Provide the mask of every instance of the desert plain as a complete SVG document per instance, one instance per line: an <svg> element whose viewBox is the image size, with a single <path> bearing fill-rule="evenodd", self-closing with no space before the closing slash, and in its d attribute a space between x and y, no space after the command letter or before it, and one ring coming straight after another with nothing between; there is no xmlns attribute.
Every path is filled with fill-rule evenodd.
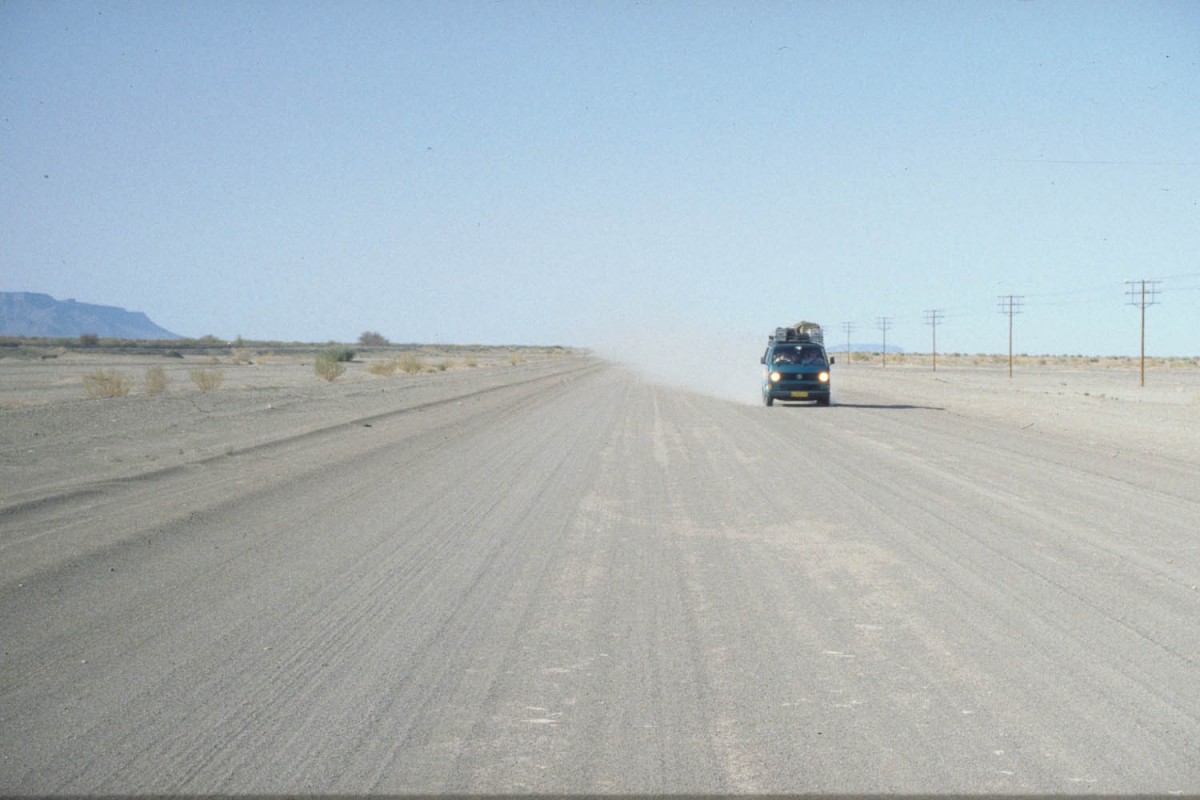
<svg viewBox="0 0 1200 800"><path fill-rule="evenodd" d="M0 794L450 793L673 794L793 793L1196 794L1200 788L1200 370L1194 360L1152 361L1142 387L1135 359L1021 359L969 358L838 359L832 407L757 403L757 352L732 367L726 392L655 381L653 371L562 348L427 348L416 351L424 371L375 370L398 352L362 351L332 383L314 375L314 351L163 356L85 351L0 360ZM105 369L128 377L127 397L89 397L84 377ZM222 372L222 385L205 392L190 379L195 368ZM167 385L149 389L145 375L162 365Z"/></svg>

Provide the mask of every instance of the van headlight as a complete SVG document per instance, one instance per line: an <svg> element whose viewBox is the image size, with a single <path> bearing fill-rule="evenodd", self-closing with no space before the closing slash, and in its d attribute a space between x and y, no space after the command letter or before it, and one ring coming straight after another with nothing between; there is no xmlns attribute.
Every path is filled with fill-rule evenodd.
<svg viewBox="0 0 1200 800"><path fill-rule="evenodd" d="M781 379L782 375L778 371L774 371L769 374L770 381L774 383L778 383Z"/></svg>
<svg viewBox="0 0 1200 800"><path fill-rule="evenodd" d="M826 371L819 372L818 378L820 382L825 383L829 381L830 377L830 373Z"/></svg>

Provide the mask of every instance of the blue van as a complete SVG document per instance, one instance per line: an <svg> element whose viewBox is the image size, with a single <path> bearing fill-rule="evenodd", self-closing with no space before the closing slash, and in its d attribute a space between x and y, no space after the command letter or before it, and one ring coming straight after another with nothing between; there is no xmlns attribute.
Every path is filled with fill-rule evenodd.
<svg viewBox="0 0 1200 800"><path fill-rule="evenodd" d="M831 399L830 369L835 360L827 355L819 329L804 331L797 328L779 328L774 336L769 336L767 349L760 360L764 367L762 390L764 404L772 407L774 400L803 401L813 401L822 406L829 406Z"/></svg>

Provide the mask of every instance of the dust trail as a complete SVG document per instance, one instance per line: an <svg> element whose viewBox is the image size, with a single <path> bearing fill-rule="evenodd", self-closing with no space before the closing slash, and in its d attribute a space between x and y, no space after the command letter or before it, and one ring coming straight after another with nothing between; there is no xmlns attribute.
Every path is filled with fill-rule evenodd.
<svg viewBox="0 0 1200 800"><path fill-rule="evenodd" d="M742 331L708 331L690 326L665 329L648 327L635 331L597 336L592 349L602 357L636 370L648 380L657 384L682 388L722 399L749 404L761 403L761 357L766 346L767 334Z"/></svg>

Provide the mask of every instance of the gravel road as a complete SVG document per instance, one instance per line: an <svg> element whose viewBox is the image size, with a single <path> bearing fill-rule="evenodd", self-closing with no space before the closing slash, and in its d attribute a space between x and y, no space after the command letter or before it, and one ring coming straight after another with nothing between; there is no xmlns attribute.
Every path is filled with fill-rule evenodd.
<svg viewBox="0 0 1200 800"><path fill-rule="evenodd" d="M753 406L652 384L624 368L579 356L522 365L299 390L248 385L215 393L75 401L3 410L0 516L0 794L229 793L1198 793L1200 785L1200 454L1192 447L1199 404L1176 404L1112 435L1086 424L1093 397L993 392L946 377L932 379L855 367L839 370L833 408Z"/></svg>

